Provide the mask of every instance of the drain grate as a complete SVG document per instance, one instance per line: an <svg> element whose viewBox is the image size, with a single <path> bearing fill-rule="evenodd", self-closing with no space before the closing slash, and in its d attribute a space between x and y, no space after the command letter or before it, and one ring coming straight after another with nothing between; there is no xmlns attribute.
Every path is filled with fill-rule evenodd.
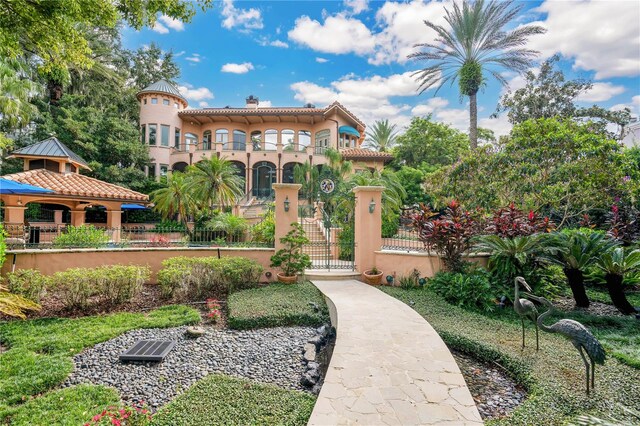
<svg viewBox="0 0 640 426"><path fill-rule="evenodd" d="M119 359L122 361L148 361L157 362L162 361L175 345L176 341L150 340L142 340L135 343L135 345L126 351L120 354Z"/></svg>

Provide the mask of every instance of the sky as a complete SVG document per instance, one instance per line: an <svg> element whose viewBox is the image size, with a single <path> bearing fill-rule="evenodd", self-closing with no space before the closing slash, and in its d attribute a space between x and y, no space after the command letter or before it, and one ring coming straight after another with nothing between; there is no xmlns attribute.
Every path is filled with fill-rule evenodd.
<svg viewBox="0 0 640 426"><path fill-rule="evenodd" d="M161 15L154 28L137 31L125 27L122 31L124 47L134 49L155 42L164 50L173 51L182 73L178 81L180 90L193 108L205 107L244 106L247 95L259 96L261 106L300 106L310 102L321 108L337 100L370 126L377 120L387 119L402 129L408 125L412 117L431 114L434 120L444 122L466 132L469 124L467 99L460 99L457 86L444 85L436 94L435 88L418 95L418 86L412 74L426 65L406 58L416 43L433 42L436 34L423 24L424 19L444 25L444 10L451 7L451 2L414 0L405 2L360 0L328 1L247 1L221 0L204 12L200 8L191 23L182 23ZM640 0L519 1L523 9L510 28L535 22L547 29L546 34L531 37L527 47L541 52L534 69L540 62L555 54L561 55L560 66L567 77L593 80L593 89L580 98L580 105L597 105L611 109L630 108L635 116L640 115ZM502 86L490 77L485 88L478 96L479 126L491 129L498 135L507 134L511 127L504 114L494 119L490 118L502 93L522 87L524 79L515 73L504 72L509 87Z"/></svg>

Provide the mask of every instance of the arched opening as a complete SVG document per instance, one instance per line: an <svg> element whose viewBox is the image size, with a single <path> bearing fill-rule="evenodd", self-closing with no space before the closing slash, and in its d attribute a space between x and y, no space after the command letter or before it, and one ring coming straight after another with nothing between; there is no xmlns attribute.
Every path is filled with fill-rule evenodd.
<svg viewBox="0 0 640 426"><path fill-rule="evenodd" d="M185 136L185 149L188 150L190 145L194 145L197 146L198 142L198 136L192 133L186 133Z"/></svg>
<svg viewBox="0 0 640 426"><path fill-rule="evenodd" d="M212 133L209 129L203 133L203 140L202 149L205 150L211 150L212 146L211 141L212 143Z"/></svg>
<svg viewBox="0 0 640 426"><path fill-rule="evenodd" d="M277 150L277 146L278 132L276 129L267 129L264 133L264 149L269 151L273 151Z"/></svg>
<svg viewBox="0 0 640 426"><path fill-rule="evenodd" d="M301 163L291 162L290 163L286 163L283 167L283 172L282 183L295 183L294 180L294 169L296 165L301 165Z"/></svg>
<svg viewBox="0 0 640 426"><path fill-rule="evenodd" d="M262 144L262 133L259 131L252 131L250 136L251 140L252 146L253 151L260 151L263 149Z"/></svg>
<svg viewBox="0 0 640 426"><path fill-rule="evenodd" d="M229 133L227 129L217 129L215 133L216 137L216 143L222 143L223 145L223 149L229 149L228 144L229 139L228 137L228 133Z"/></svg>
<svg viewBox="0 0 640 426"><path fill-rule="evenodd" d="M71 220L70 207L61 204L43 203L37 202L27 202L24 214L24 228L18 232L22 235L18 237L24 239L27 244L43 244L52 243L56 237L62 233ZM13 230L8 230L12 237L17 235L18 231L17 227Z"/></svg>
<svg viewBox="0 0 640 426"><path fill-rule="evenodd" d="M300 130L302 131L298 131L298 150L302 152L306 151L306 149L311 143L311 132L308 130Z"/></svg>
<svg viewBox="0 0 640 426"><path fill-rule="evenodd" d="M261 198L266 198L270 196L272 192L272 184L276 183L277 173L275 164L267 161L264 161L257 163L253 166L252 195Z"/></svg>
<svg viewBox="0 0 640 426"><path fill-rule="evenodd" d="M234 130L233 133L233 150L236 151L244 151L246 146L246 134L244 131L240 130Z"/></svg>
<svg viewBox="0 0 640 426"><path fill-rule="evenodd" d="M172 167L172 171L183 172L185 171L188 166L189 165L185 162L175 162Z"/></svg>
<svg viewBox="0 0 640 426"><path fill-rule="evenodd" d="M281 142L285 151L294 151L296 147L295 146L295 132L291 129L283 129L281 132Z"/></svg>
<svg viewBox="0 0 640 426"><path fill-rule="evenodd" d="M246 168L245 164L239 161L232 161L234 160L230 161L232 164L236 169L236 174L244 180L246 181Z"/></svg>
<svg viewBox="0 0 640 426"><path fill-rule="evenodd" d="M316 132L315 137L315 154L324 154L326 150L330 147L330 130L326 129Z"/></svg>

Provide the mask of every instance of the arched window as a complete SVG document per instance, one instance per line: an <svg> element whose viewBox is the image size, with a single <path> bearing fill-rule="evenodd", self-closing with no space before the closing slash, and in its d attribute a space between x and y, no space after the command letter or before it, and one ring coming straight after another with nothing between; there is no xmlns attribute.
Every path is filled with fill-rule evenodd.
<svg viewBox="0 0 640 426"><path fill-rule="evenodd" d="M253 188L252 195L261 198L266 198L270 196L272 192L272 184L276 182L277 171L276 170L275 164L267 161L263 161L253 165Z"/></svg>
<svg viewBox="0 0 640 426"><path fill-rule="evenodd" d="M252 147L253 151L260 151L263 149L262 144L262 133L259 131L252 131L251 134L251 139Z"/></svg>
<svg viewBox="0 0 640 426"><path fill-rule="evenodd" d="M209 130L208 130L203 133L203 140L202 149L205 150L211 150L212 134L213 133Z"/></svg>
<svg viewBox="0 0 640 426"><path fill-rule="evenodd" d="M315 154L324 154L326 150L330 147L330 142L329 142L331 134L329 129L325 129L320 131L316 132L315 137Z"/></svg>
<svg viewBox="0 0 640 426"><path fill-rule="evenodd" d="M189 151L189 145L196 145L197 147L198 141L198 136L192 133L186 133L185 136L185 150Z"/></svg>
<svg viewBox="0 0 640 426"><path fill-rule="evenodd" d="M283 146L283 149L287 151L291 151L295 150L295 133L293 130L289 129L283 129L281 132L281 142Z"/></svg>
<svg viewBox="0 0 640 426"><path fill-rule="evenodd" d="M269 129L264 132L264 146L265 150L275 151L277 149L277 145L278 131L274 129Z"/></svg>
<svg viewBox="0 0 640 426"><path fill-rule="evenodd" d="M245 150L246 144L246 134L244 131L235 129L233 132L233 150L234 150L238 151Z"/></svg>
<svg viewBox="0 0 640 426"><path fill-rule="evenodd" d="M229 142L228 133L229 133L227 129L217 129L215 133L216 137L216 143L222 143L223 145L223 149L228 149L228 140Z"/></svg>
<svg viewBox="0 0 640 426"><path fill-rule="evenodd" d="M308 130L302 130L298 132L298 150L301 151L306 151L306 149L311 143L311 132Z"/></svg>

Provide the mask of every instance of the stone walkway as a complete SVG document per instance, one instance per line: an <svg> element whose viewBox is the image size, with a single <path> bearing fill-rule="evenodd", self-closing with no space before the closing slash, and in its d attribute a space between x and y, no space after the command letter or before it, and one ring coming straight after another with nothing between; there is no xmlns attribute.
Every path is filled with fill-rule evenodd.
<svg viewBox="0 0 640 426"><path fill-rule="evenodd" d="M317 281L313 282L328 299L333 321L337 331L336 345L324 383L308 424L313 425L344 425L351 424L374 425L415 425L419 424L458 425L480 425L482 421L462 375L449 350L427 321L408 306L373 287L355 280L329 281Z"/></svg>

